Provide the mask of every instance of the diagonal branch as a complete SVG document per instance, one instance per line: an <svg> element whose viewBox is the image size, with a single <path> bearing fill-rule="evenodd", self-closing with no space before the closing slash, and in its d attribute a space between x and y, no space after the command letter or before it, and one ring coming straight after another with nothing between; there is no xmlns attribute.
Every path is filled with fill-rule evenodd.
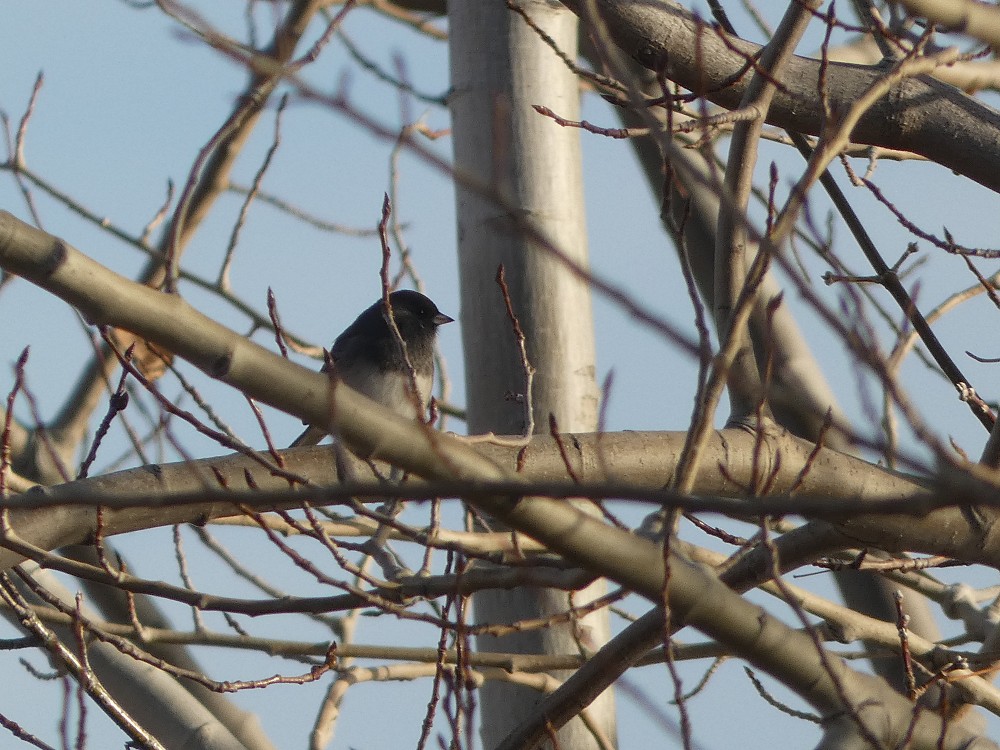
<svg viewBox="0 0 1000 750"><path fill-rule="evenodd" d="M388 459L427 479L489 480L518 478L512 469L454 436L436 435L432 440L421 425L401 419L343 387L330 394L324 376L288 362L204 317L180 299L125 280L52 237L0 211L0 265L64 298L95 323L118 324L176 352L209 374L271 405L323 425L332 417L331 429L360 454ZM853 732L859 724L891 746L902 741L910 730L912 706L878 679L862 675L815 649L810 636L790 629L729 589L715 574L674 551L670 557L669 604L674 618L700 629L785 683L829 718L847 711L851 721L837 725L840 731ZM588 516L558 498L502 493L469 494L468 501L479 510L540 541L590 572L608 577L658 603L663 595L665 563L661 547ZM786 491L799 491L806 479L829 472L842 489L849 475L831 468L836 454L815 455L812 447L783 436L751 435L735 429L720 437L720 451L743 463L745 484L733 482L719 470L705 471L743 493L761 473L770 477L771 491L786 477ZM912 517L850 514L837 525L852 538L878 530L876 546L889 548L912 536L919 523ZM959 535L970 538L970 525L956 508L928 513L923 522L934 528L936 544L952 544ZM914 747L932 747L941 735L941 719L924 713L912 721ZM16 521L34 518L34 529L44 536L53 524L53 515L8 513L19 536L27 530ZM978 550L966 549L963 559L976 559L992 547L989 529L975 533ZM122 531L114 514L102 516L103 533ZM234 505L220 497L210 512L232 514ZM949 743L971 739L953 725L948 732ZM896 475L880 470L879 490L891 485ZM762 550L762 570L771 571L770 550ZM188 466L189 476L203 488L203 474ZM77 508L81 522L95 509ZM563 460L555 458L561 476L566 472ZM62 532L79 534L87 525L82 525ZM162 472L149 473L155 483L162 481ZM608 435L603 435L601 453L606 452ZM530 453L523 465L532 466Z"/></svg>
<svg viewBox="0 0 1000 750"><path fill-rule="evenodd" d="M753 175L757 160L757 148L767 113L778 90L776 79L780 77L811 18L811 10L819 3L803 4L792 2L774 36L763 50L759 63L761 71L755 73L740 102L740 109L748 109L757 113L754 119L737 121L733 131L724 182L732 195L732 203L720 211L715 260L715 299L716 327L723 342L733 337L734 357L729 371L728 388L733 405L731 419L745 420L761 406L767 416L771 411L766 404L762 376L751 348L749 331L743 326L735 327L737 303L746 286L753 282L750 277L749 241L745 218L753 188ZM757 289L747 289L755 298ZM758 286L763 277L759 276L756 282ZM767 252L761 246L757 252Z"/></svg>

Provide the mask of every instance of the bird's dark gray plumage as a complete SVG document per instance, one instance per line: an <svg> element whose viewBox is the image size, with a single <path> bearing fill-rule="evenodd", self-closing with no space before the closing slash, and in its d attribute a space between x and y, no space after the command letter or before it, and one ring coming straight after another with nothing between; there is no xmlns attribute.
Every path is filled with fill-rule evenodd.
<svg viewBox="0 0 1000 750"><path fill-rule="evenodd" d="M433 383L435 339L438 327L452 321L451 317L440 312L434 302L421 293L410 290L401 290L389 294L392 316L405 347L405 354L387 320L384 300L379 300L364 311L334 341L330 354L335 376L346 385L403 416L421 419L425 418ZM292 447L316 444L326 434L322 429L310 427L293 442ZM413 396L414 379L418 397Z"/></svg>

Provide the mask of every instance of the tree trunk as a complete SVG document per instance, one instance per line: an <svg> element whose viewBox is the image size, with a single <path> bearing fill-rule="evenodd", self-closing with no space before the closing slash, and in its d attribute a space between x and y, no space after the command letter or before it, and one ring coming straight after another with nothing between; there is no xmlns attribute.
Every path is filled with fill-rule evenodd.
<svg viewBox="0 0 1000 750"><path fill-rule="evenodd" d="M514 434L549 430L549 414L555 416L560 430L595 429L598 401L590 294L586 284L519 228L527 222L582 267L587 261L579 141L574 130L562 129L530 108L541 103L573 119L579 110L578 81L524 20L498 3L457 0L449 2L454 150L457 170L468 181L457 186L457 203L462 305L461 316L466 365L469 433ZM609 637L607 614L598 614L568 624L477 640L480 650L540 653L571 653L598 648ZM566 610L569 596L563 591L500 591L475 596L477 621L506 622L550 616ZM536 692L496 682L482 689L484 747L493 748L541 697ZM577 24L574 15L540 1L521 4L572 60L576 57ZM517 343L496 279L498 264L504 265L513 310L525 332L528 358L535 371L531 396ZM598 746L591 732L577 719L558 733L561 747L585 748ZM599 732L614 740L613 698L609 692L591 707ZM572 598L576 606L603 593L603 580Z"/></svg>

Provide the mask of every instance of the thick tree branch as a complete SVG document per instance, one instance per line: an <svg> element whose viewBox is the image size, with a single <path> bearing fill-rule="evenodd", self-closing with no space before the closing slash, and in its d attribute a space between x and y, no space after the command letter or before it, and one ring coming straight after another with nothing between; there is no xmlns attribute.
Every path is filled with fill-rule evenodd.
<svg viewBox="0 0 1000 750"><path fill-rule="evenodd" d="M426 479L489 480L515 479L516 467L507 448L487 444L476 446L399 418L347 388L336 388L332 394L326 377L288 361L203 316L182 300L120 277L59 240L0 211L0 267L31 280L78 308L91 321L128 329L190 361L211 376L228 383L254 398L331 430L360 455L383 459ZM795 490L796 495L825 492L831 499L845 496L866 499L904 498L910 513L926 513L935 495L912 480L827 449L814 453L813 445L779 432L759 438L739 430L718 432L713 443L719 457L705 461L695 493L744 495L763 476L769 477L770 495ZM996 533L988 509L985 523L978 527L953 508L942 508L929 512L921 523L902 515L891 517L853 513L838 523L859 545L893 550L911 549L994 564ZM602 461L624 473L604 476L629 476L633 483L651 468L627 467L624 454L660 456L651 479L663 487L674 467L671 451L680 451L680 443L642 446L649 435L626 433L616 439L608 435L596 441L588 459L597 465ZM937 498L947 504L989 504L995 481L989 472L974 473L970 471L951 473L941 487L961 489ZM546 452L527 451L523 467L533 479L564 479L563 459L535 464ZM268 461L251 454L245 459L263 475L279 470L284 484L288 476ZM225 481L228 488L246 486L240 472ZM54 544L76 541L49 533ZM211 473L194 475L202 488ZM222 515L231 509L209 508L204 511ZM57 528L51 518L42 526Z"/></svg>
<svg viewBox="0 0 1000 750"><path fill-rule="evenodd" d="M902 80L863 115L850 135L853 142L910 151L924 156L995 191L1000 191L1000 154L994 146L1000 139L1000 113L949 85L924 75ZM751 80L744 72L749 61L761 53L760 46L720 32L671 0L593 0L617 45L649 70L664 71L668 78L726 108L736 110ZM888 72L886 68L829 62L820 87L820 61L795 56L783 70L778 91L766 117L768 123L806 134L819 135L823 127L824 99L831 112L845 111ZM562 0L574 11L582 14L585 0Z"/></svg>

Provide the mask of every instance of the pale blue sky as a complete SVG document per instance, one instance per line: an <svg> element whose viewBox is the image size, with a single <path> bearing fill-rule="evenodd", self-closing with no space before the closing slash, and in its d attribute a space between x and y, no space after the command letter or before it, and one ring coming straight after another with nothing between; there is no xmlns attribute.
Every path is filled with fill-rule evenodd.
<svg viewBox="0 0 1000 750"><path fill-rule="evenodd" d="M131 10L123 3L40 0L34 3L6 3L0 37L0 106L16 129L39 70L46 74L26 143L27 163L41 177L131 233L141 229L163 202L168 179L180 189L197 152L229 112L246 76L236 65L189 38L155 10ZM321 233L259 203L252 210L233 269L233 286L242 297L264 311L266 288L274 288L286 327L324 345L378 295L379 241ZM583 137L590 248L595 272L613 280L659 313L693 334L692 317L674 251L658 225L658 207L638 172L628 144L589 135ZM357 227L374 228L388 182L390 144L377 140L336 114L293 100L282 122L283 143L263 187L326 219ZM694 367L599 296L595 301L599 379L615 369L608 429L682 429L688 421L694 387ZM0 292L0 308L8 325L0 327L0 393L12 383L8 365L30 343L29 382L48 417L54 413L90 349L75 315L57 300L19 280ZM408 154L400 160L400 200L396 207L428 292L445 312L458 316L453 194L449 181ZM997 236L997 198L933 167L910 162L880 164L876 179L906 211L936 233L944 224L963 244L989 246ZM697 740L706 748L730 747L736 735L746 750L809 744L816 731L765 706L730 661L691 707ZM429 691L426 683L358 686L348 700L334 746L365 748L412 746ZM446 47L359 9L344 27L357 46L387 68L398 50L418 90L438 94L448 89ZM260 714L265 727L280 747L302 747L312 714L298 707L319 703L319 685L243 692L234 699ZM121 273L132 275L143 265L141 256L35 191L44 228ZM914 363L906 369L926 418L970 452L978 455L986 435L947 385ZM987 357L1000 354L992 337L994 309L979 299L963 314L937 327L953 355L989 399L995 370L964 358L965 348ZM56 743L55 725L34 719L38 705L58 705L59 683L38 684L16 662L18 653L4 652L5 688L0 690L0 711ZM184 255L185 268L214 279L241 198L225 197ZM849 416L865 425L856 369L807 313L810 339ZM933 271L922 274L916 298L926 310L971 280L959 261L926 249ZM391 88L354 67L349 85L355 104L392 127L400 125L398 99ZM227 679L302 671L297 665L212 653L204 657L214 678ZM856 190L857 205L891 263L911 239L890 215ZM144 535L123 545L150 577L174 569L169 531ZM624 693L619 698L622 747L643 747L658 730ZM206 397L225 406L227 419L252 442L259 443L251 414L223 385L205 384ZM273 116L264 119L234 173L235 181L249 183L273 137ZM334 43L308 75L314 85L333 88L350 63L340 46ZM247 322L232 309L189 285L182 289L194 305L241 331ZM451 366L455 401L461 404L463 389L458 327L443 329L442 349ZM244 24L241 3L206 4L212 21L239 36ZM668 689L664 669L649 666L628 679L660 702ZM238 595L243 587L206 562L194 575L204 588ZM0 206L28 220L23 199L9 173L0 174ZM761 165L776 159L783 175L794 175L802 161L788 149L766 146ZM92 713L92 747L109 746L121 736ZM862 273L868 272L844 229L836 228L837 250ZM432 129L449 126L445 109L413 101ZM591 97L585 115L600 124L617 125L609 108ZM278 438L289 438L300 429L296 419L269 414ZM395 630L365 623L365 642L403 637ZM435 632L408 631L406 640L434 645ZM377 722L385 735L372 737L373 705L393 720ZM825 222L826 202L817 195L811 208L818 223ZM685 679L694 684L707 664L685 667ZM254 622L256 632L281 632L282 624ZM446 137L432 146L448 158L451 145ZM212 445L192 440L193 449L216 453ZM174 608L178 624L190 621L185 610ZM305 723L289 726L283 717L293 713ZM270 14L261 9L257 20L264 29ZM820 37L812 35L804 50L815 49ZM33 665L46 670L44 658L31 656ZM294 637L325 637L320 629ZM275 575L288 564L275 558ZM239 543L239 533L219 534ZM821 291L832 301L837 289Z"/></svg>

